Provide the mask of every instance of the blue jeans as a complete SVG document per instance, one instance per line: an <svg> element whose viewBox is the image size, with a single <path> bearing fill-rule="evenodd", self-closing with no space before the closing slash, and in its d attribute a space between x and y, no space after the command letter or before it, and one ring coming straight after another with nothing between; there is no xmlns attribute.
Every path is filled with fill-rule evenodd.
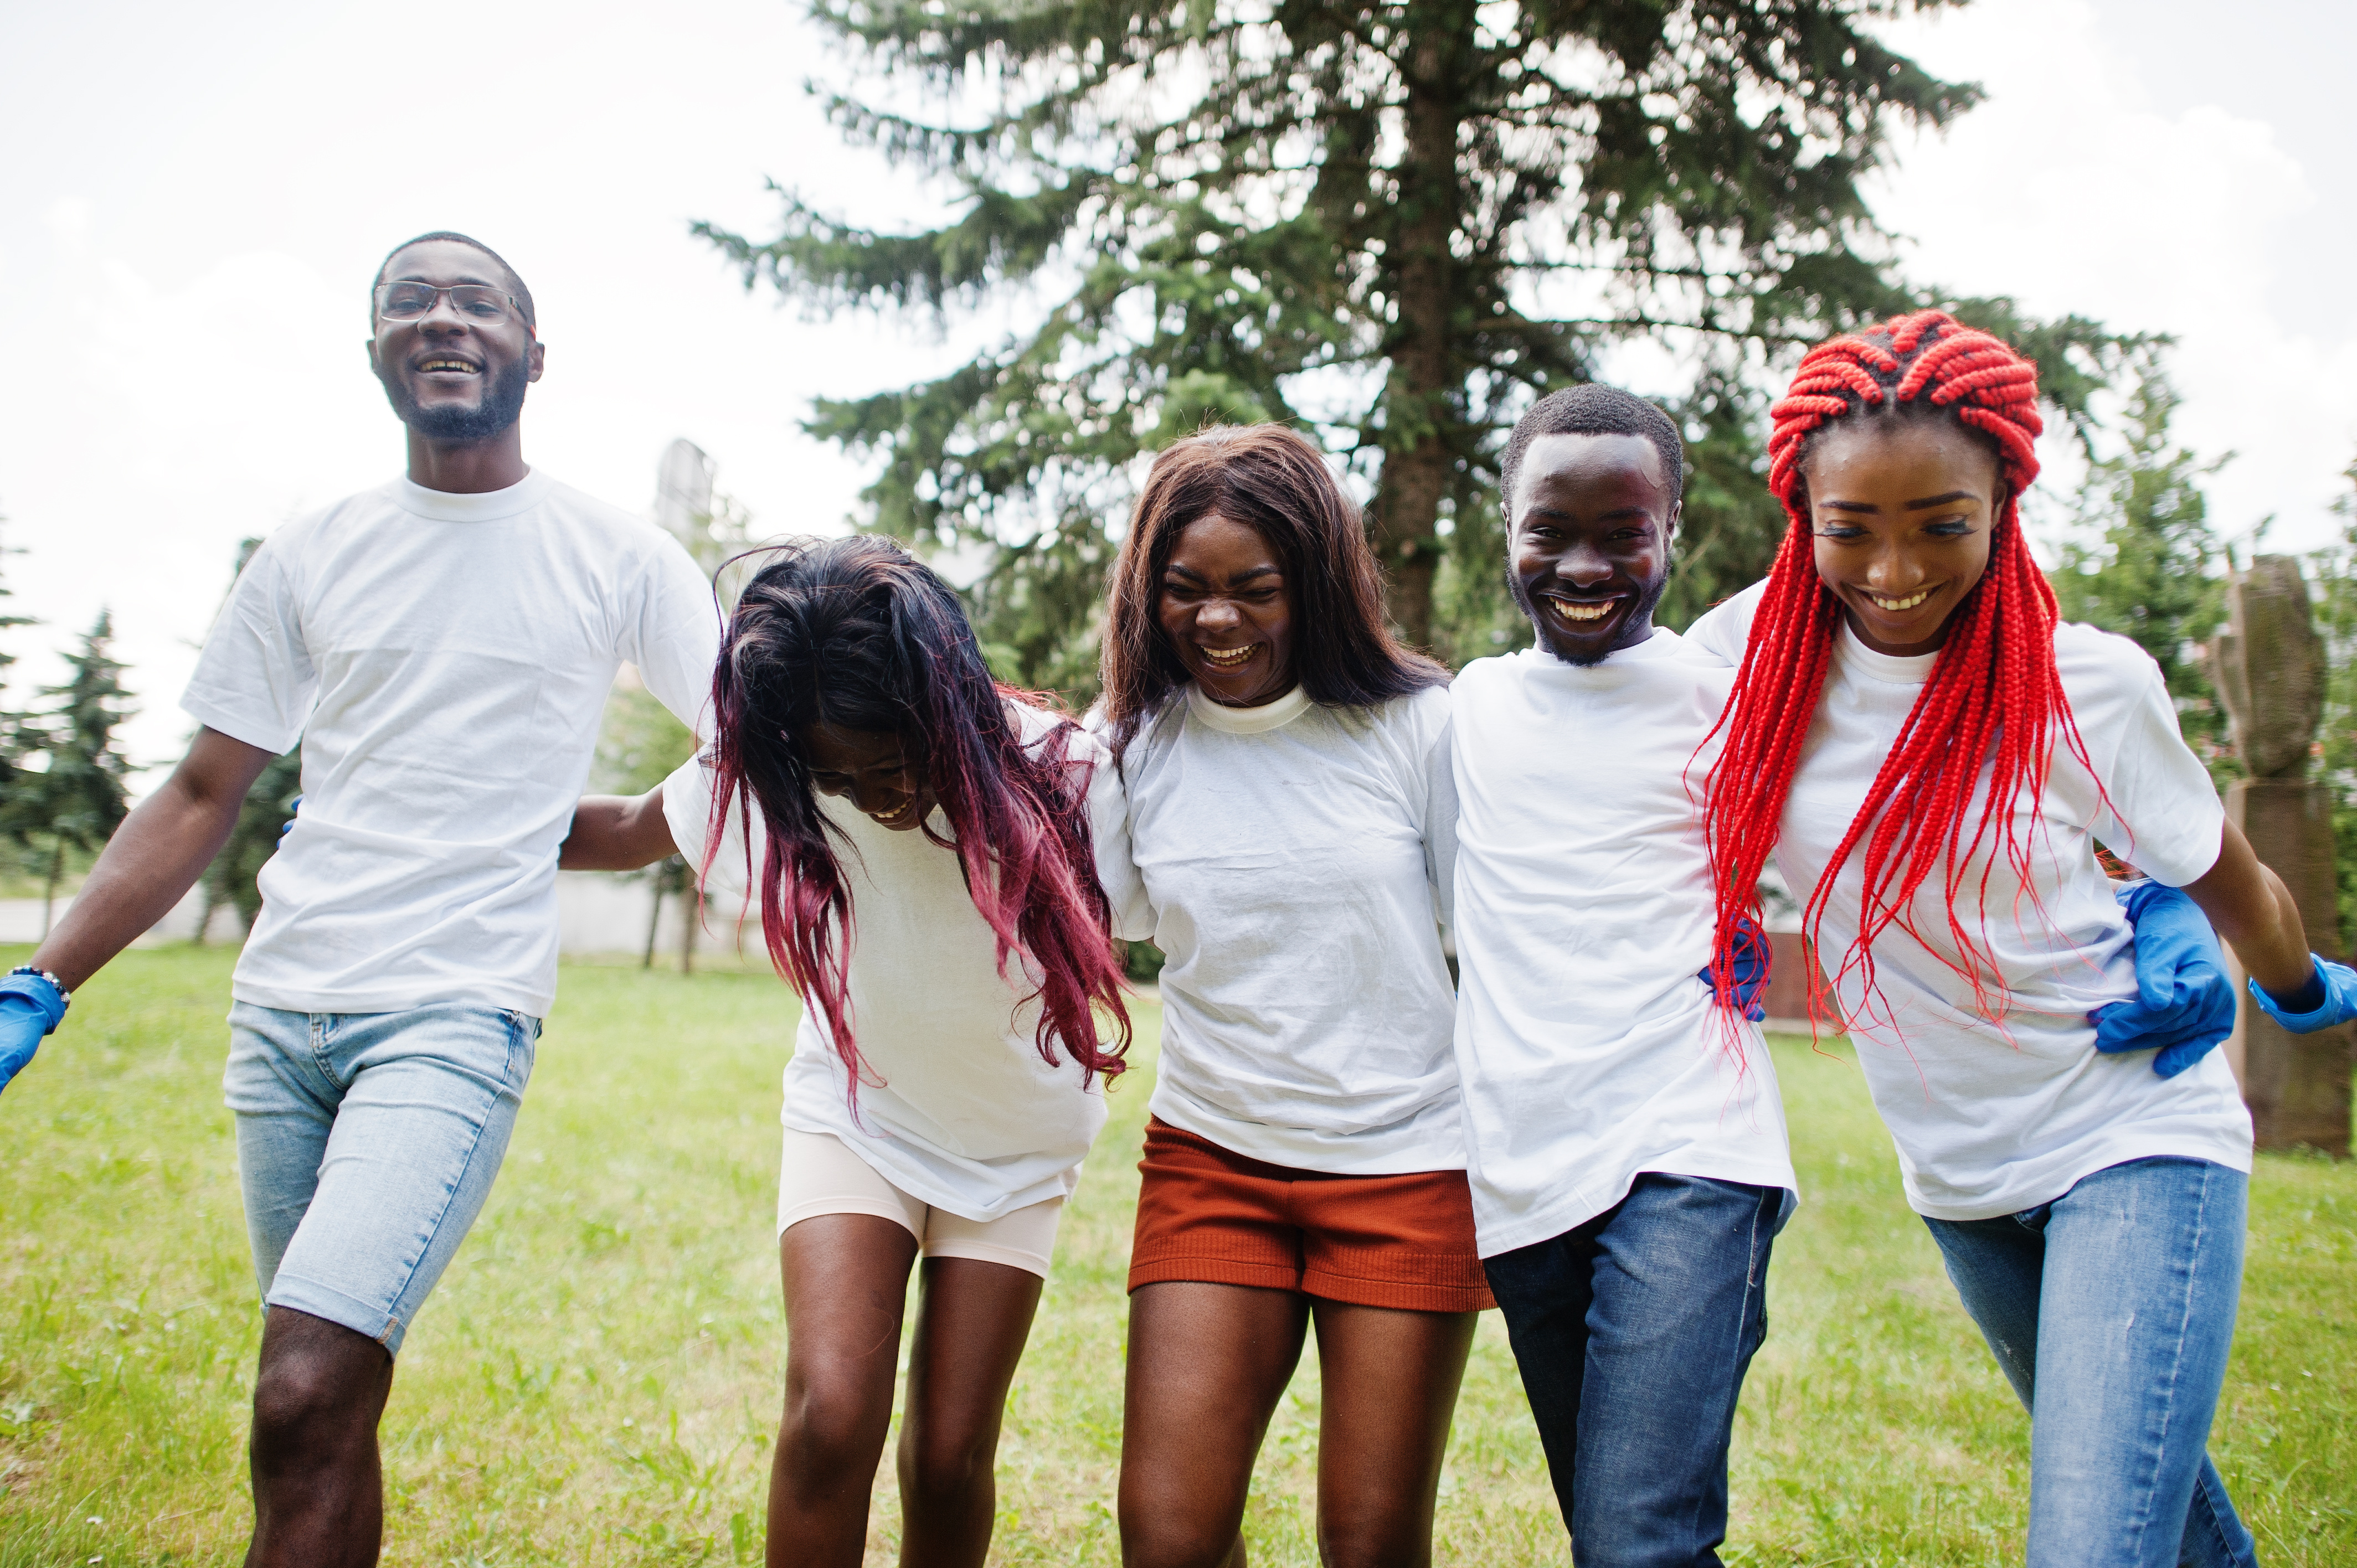
<svg viewBox="0 0 2357 1568"><path fill-rule="evenodd" d="M1485 1271L1502 1314L1571 1537L1574 1561L1585 1568L1684 1568L1718 1564L1727 1518L1727 1456L1735 1408L1749 1362L1765 1337L1764 1283L1772 1241L1793 1205L1787 1190L1646 1172L1616 1208L1555 1239L1484 1260Z"/></svg>
<svg viewBox="0 0 2357 1568"><path fill-rule="evenodd" d="M505 1151L533 1062L541 1021L520 1013L453 1003L381 1014L302 1014L237 1003L231 1011L231 1048L224 1078L225 1101L236 1115L240 1174L258 1284L264 1301L342 1325L397 1352L404 1334L482 1208Z"/></svg>
<svg viewBox="0 0 2357 1568"><path fill-rule="evenodd" d="M2257 1562L2252 1535L2242 1524L2204 1448L2226 1367L2240 1291L2248 1177L2217 1164L2185 1158L2149 1158L2112 1166L2085 1176L2057 1200L2009 1216L1970 1221L1927 1220L1953 1282L2032 1419L2029 1568L2244 1568Z"/></svg>

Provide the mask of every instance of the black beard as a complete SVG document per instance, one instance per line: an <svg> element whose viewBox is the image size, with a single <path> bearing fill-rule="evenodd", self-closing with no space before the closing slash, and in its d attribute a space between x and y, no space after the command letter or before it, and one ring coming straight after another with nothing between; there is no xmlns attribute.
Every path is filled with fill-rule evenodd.
<svg viewBox="0 0 2357 1568"><path fill-rule="evenodd" d="M520 416L529 385L527 363L519 359L501 369L474 407L446 405L423 410L404 384L389 375L379 375L391 405L404 425L431 440L453 443L477 443L499 436L514 424Z"/></svg>
<svg viewBox="0 0 2357 1568"><path fill-rule="evenodd" d="M1519 577L1509 570L1507 580L1511 596L1532 624L1537 647L1560 661L1580 668L1592 668L1606 660L1615 650L1608 649L1588 657L1575 658L1563 654L1551 646L1543 628L1544 612L1525 591ZM1624 627L1641 618L1649 618L1666 591L1670 575L1665 571L1641 597L1631 616L1623 623Z"/></svg>

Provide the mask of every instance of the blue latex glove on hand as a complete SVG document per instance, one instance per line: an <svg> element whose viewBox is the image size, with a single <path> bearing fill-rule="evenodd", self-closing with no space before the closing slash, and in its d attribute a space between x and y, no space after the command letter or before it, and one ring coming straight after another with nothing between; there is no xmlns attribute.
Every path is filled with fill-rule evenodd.
<svg viewBox="0 0 2357 1568"><path fill-rule="evenodd" d="M66 1012L67 1001L53 983L38 974L12 974L0 978L0 1089L4 1089L35 1056L41 1039L53 1031Z"/></svg>
<svg viewBox="0 0 2357 1568"><path fill-rule="evenodd" d="M1746 916L1737 921L1737 937L1733 959L1732 992L1738 1010L1751 1022L1765 1020L1764 997L1770 977L1772 950L1762 929ZM1707 965L1697 976L1717 993L1714 970Z"/></svg>
<svg viewBox="0 0 2357 1568"><path fill-rule="evenodd" d="M2315 957L2316 978L2322 982L2326 998L2319 1007L2306 1013L2287 1013L2254 980L2249 982L2250 990L2259 1007L2276 1023L2292 1034L2309 1034L2357 1017L2357 969Z"/></svg>
<svg viewBox="0 0 2357 1568"><path fill-rule="evenodd" d="M2147 879L2115 886L2115 892L2133 929L2138 995L2135 1001L2110 1004L2091 1013L2099 1050L2108 1053L2154 1049L2153 1071L2166 1079L2193 1065L2233 1033L2236 1007L2221 946L2206 917L2184 891Z"/></svg>

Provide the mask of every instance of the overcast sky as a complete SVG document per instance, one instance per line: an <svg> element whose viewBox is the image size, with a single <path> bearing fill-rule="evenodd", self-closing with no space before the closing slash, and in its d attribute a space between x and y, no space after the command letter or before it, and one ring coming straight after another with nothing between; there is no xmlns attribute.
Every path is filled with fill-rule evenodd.
<svg viewBox="0 0 2357 1568"><path fill-rule="evenodd" d="M656 457L674 435L703 445L764 532L834 525L852 509L860 470L795 427L813 393L858 393L946 368L957 345L864 315L813 321L746 292L686 225L699 217L760 232L774 213L768 177L866 219L919 216L923 199L840 147L801 86L831 65L791 0L675 0L661 8L610 0L478 0L464 8L88 1L0 7L0 335L16 371L0 381L0 499L15 608L46 623L8 635L30 679L55 679L54 650L109 606L142 711L126 734L143 763L176 757L188 732L176 703L241 539L396 472L401 435L364 363L367 284L384 250L410 232L456 227L498 246L533 284L550 359L526 422L529 460L576 486L633 509L651 502ZM1991 100L1944 136L1910 145L1877 198L1921 279L2178 337L2182 438L2207 454L2242 454L2212 484L2213 517L2231 534L2275 513L2274 546L2320 543L2357 445L2357 344L2344 277L2357 232L2344 63L2357 56L2357 7L2319 0L2258 0L2228 9L2180 0L1983 0L1958 14L1899 25L1893 36L1933 71L1984 83Z"/></svg>

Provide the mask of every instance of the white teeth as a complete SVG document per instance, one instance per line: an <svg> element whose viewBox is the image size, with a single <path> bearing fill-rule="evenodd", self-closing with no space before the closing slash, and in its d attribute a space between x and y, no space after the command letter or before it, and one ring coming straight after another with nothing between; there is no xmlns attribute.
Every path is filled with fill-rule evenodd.
<svg viewBox="0 0 2357 1568"><path fill-rule="evenodd" d="M1611 610L1618 600L1609 600L1590 604L1583 604L1551 598L1548 602L1559 618L1576 623L1591 622L1603 619Z"/></svg>
<svg viewBox="0 0 2357 1568"><path fill-rule="evenodd" d="M1200 648L1200 651L1209 662L1220 667L1234 667L1245 661L1256 651L1260 645L1253 644L1240 649L1231 650L1216 650L1209 648Z"/></svg>
<svg viewBox="0 0 2357 1568"><path fill-rule="evenodd" d="M1869 593L1868 596L1877 607L1886 612L1899 612L1912 608L1925 602L1931 596L1931 590L1925 589L1903 598L1888 598Z"/></svg>

